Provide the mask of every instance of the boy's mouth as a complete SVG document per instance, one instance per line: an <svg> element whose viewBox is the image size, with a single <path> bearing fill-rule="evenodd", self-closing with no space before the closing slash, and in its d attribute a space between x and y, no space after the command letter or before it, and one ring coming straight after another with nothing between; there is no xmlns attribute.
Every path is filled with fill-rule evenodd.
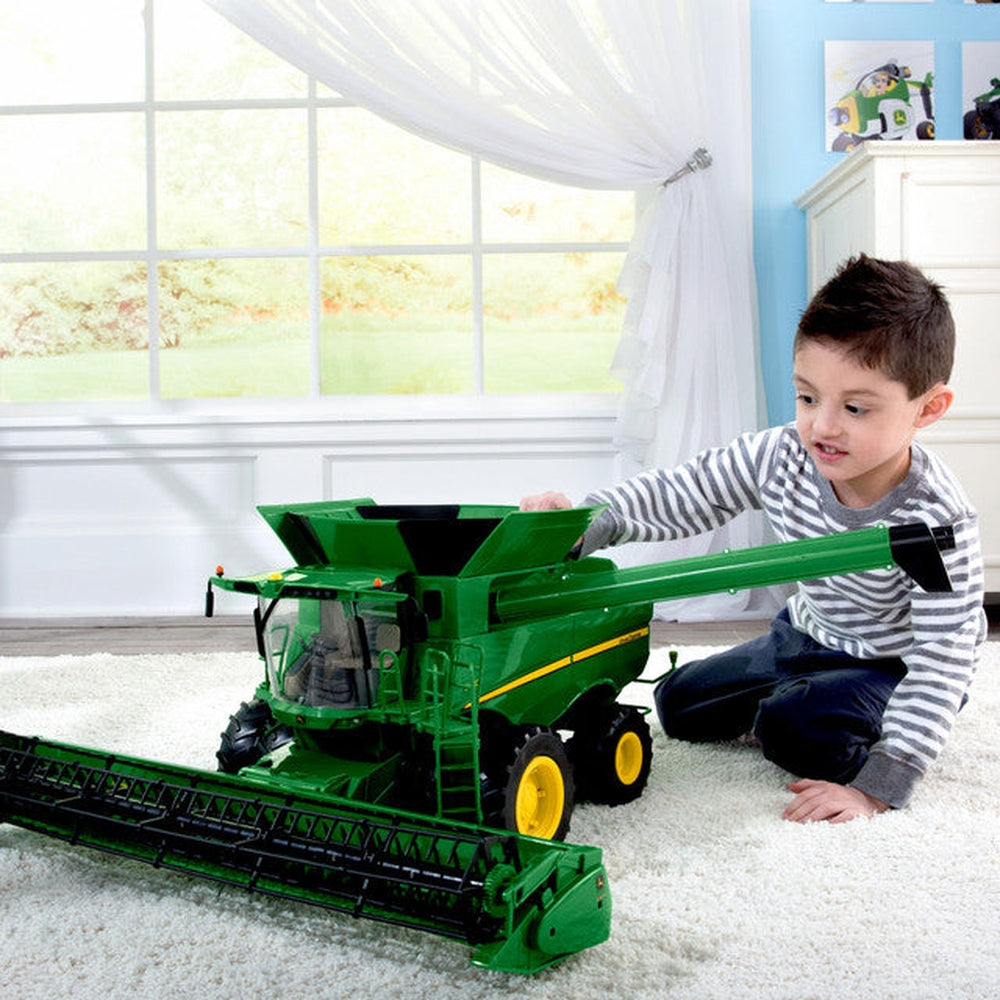
<svg viewBox="0 0 1000 1000"><path fill-rule="evenodd" d="M847 452L832 445L821 441L816 441L813 446L819 458L824 461L837 461L847 455Z"/></svg>

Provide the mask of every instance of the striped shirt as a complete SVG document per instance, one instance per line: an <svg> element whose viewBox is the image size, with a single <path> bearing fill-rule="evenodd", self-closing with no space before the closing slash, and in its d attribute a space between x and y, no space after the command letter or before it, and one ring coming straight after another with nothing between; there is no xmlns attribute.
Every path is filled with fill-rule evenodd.
<svg viewBox="0 0 1000 1000"><path fill-rule="evenodd" d="M863 510L844 507L803 447L793 424L743 435L728 446L708 450L675 469L644 472L615 487L593 493L586 502L610 505L583 538L583 553L622 542L678 539L716 528L746 509L763 509L779 541L793 540L883 524L891 525L917 521L954 527L956 548L942 553L953 587L953 593L926 593L898 567L801 582L787 604L793 624L822 644L858 658L901 657L907 669L884 710L881 736L852 785L894 806L904 805L918 780L941 751L966 695L986 629L983 601L984 583L976 514L955 478L940 460L915 441L907 478L876 504Z"/></svg>

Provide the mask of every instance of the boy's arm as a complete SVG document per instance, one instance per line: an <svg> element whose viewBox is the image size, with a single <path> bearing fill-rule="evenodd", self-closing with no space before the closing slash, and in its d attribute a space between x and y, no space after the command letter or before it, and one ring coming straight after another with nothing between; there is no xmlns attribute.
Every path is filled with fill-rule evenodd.
<svg viewBox="0 0 1000 1000"><path fill-rule="evenodd" d="M894 690L883 715L881 736L851 786L895 808L907 804L915 786L943 748L974 673L977 653L985 632L982 567L975 521L970 519L955 524L956 548L943 554L954 589L952 593L929 594L915 587L909 609L914 644L903 656L907 672Z"/></svg>
<svg viewBox="0 0 1000 1000"><path fill-rule="evenodd" d="M589 528L584 536L581 552L585 555L598 549L626 542L674 540L695 535L721 526L744 510L760 507L759 486L762 465L773 453L777 439L774 432L746 433L726 447L708 449L674 469L643 472L616 486L591 493L584 502L588 504L607 504L608 508Z"/></svg>

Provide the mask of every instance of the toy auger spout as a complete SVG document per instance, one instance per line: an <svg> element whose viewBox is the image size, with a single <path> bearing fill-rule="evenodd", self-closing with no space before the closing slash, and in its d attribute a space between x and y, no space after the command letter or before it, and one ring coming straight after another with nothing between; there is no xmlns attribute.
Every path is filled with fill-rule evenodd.
<svg viewBox="0 0 1000 1000"><path fill-rule="evenodd" d="M931 529L921 522L891 527L880 526L842 534L689 558L658 564L559 577L525 583L500 592L495 603L497 619L507 622L634 602L655 602L732 590L754 588L899 565L926 591L951 591L951 585L939 551L954 547L953 531L947 527Z"/></svg>
<svg viewBox="0 0 1000 1000"><path fill-rule="evenodd" d="M645 709L618 700L646 668L654 601L900 566L928 590L949 588L939 550L951 542L948 529L912 525L868 530L620 570L606 558L567 556L600 508L537 512L478 505L380 506L365 499L261 508L260 512L284 544L295 565L272 573L210 577L207 590L250 596L262 671L260 685L229 719L216 754L220 772L198 770L0 732L0 820L79 844L267 894L312 903L346 914L414 927L470 943L477 966L531 974L603 941L610 934L611 902L600 848L565 843L576 801L620 806L641 796L650 772L652 742Z"/></svg>

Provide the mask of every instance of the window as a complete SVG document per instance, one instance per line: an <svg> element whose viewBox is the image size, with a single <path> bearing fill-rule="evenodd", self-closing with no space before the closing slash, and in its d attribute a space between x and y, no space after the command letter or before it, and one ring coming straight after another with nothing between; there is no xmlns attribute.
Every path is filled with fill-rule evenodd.
<svg viewBox="0 0 1000 1000"><path fill-rule="evenodd" d="M614 289L634 223L632 193L579 190L527 178L418 139L346 101L267 52L197 0L42 0L0 7L0 149L18 151L0 161L0 402L400 394L611 392L618 388L608 372L625 305Z"/></svg>

